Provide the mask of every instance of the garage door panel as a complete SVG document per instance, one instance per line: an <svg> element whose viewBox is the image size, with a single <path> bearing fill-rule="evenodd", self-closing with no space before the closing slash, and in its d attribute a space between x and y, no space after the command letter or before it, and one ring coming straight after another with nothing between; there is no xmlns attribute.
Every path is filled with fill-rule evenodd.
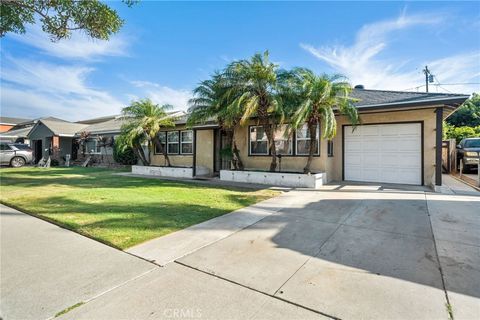
<svg viewBox="0 0 480 320"><path fill-rule="evenodd" d="M351 126L345 127L345 133L350 132L344 136L344 151L345 179L356 181L382 182L412 184L421 184L421 123L409 123L405 124L366 125L358 126L354 133L351 133Z"/></svg>

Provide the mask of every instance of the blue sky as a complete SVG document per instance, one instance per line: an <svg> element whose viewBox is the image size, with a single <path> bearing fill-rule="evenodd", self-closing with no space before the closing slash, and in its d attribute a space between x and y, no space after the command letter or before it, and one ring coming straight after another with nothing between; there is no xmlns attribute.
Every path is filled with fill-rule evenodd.
<svg viewBox="0 0 480 320"><path fill-rule="evenodd" d="M69 120L76 120L117 113L133 99L149 98L158 103L171 103L178 109L186 109L191 90L197 83L235 59L246 58L257 52L269 50L271 59L283 68L298 66L307 67L319 73L341 73L347 76L353 85L362 83L367 88L377 89L423 91L424 78L421 69L427 64L436 78L430 91L470 93L480 91L480 2L208 2L163 2L143 1L130 8L120 2L109 2L126 21L124 28L108 42L91 40L78 33L68 40L52 43L38 26L30 26L24 35L9 34L1 40L1 114L5 116L33 117L54 116Z"/></svg>

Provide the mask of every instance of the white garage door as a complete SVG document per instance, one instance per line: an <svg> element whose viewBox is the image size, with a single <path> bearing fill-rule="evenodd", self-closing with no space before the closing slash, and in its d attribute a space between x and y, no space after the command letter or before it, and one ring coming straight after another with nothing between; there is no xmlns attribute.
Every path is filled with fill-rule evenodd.
<svg viewBox="0 0 480 320"><path fill-rule="evenodd" d="M357 181L378 182L409 184L420 185L422 181L421 128L421 123L406 123L402 124L362 125L356 128L352 133L352 126L346 126L344 133L344 176L345 180Z"/></svg>

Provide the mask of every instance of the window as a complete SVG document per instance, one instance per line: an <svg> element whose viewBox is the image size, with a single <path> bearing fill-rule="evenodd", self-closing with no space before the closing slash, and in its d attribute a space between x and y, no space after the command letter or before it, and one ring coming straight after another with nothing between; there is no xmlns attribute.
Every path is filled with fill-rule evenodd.
<svg viewBox="0 0 480 320"><path fill-rule="evenodd" d="M328 157L333 157L334 155L333 140L328 140L327 145L327 153Z"/></svg>
<svg viewBox="0 0 480 320"><path fill-rule="evenodd" d="M187 131L181 131L181 154L192 154L193 152L193 131L189 130Z"/></svg>
<svg viewBox="0 0 480 320"><path fill-rule="evenodd" d="M178 154L179 152L179 132L177 131L169 131L171 132L167 132L167 153L170 154Z"/></svg>
<svg viewBox="0 0 480 320"><path fill-rule="evenodd" d="M292 155L293 151L293 145L291 136L287 136L287 125L282 125L281 127L277 128L277 129L274 135L276 150L277 154L286 155Z"/></svg>
<svg viewBox="0 0 480 320"><path fill-rule="evenodd" d="M301 129L297 130L296 135L296 154L299 155L308 155L309 153L310 141L310 135L307 124L305 124ZM316 137L316 149L314 153L315 155L319 155L319 127L317 124Z"/></svg>
<svg viewBox="0 0 480 320"><path fill-rule="evenodd" d="M155 154L163 154L163 150L165 150L166 146L166 142L167 132L160 132L158 135L160 142L162 146L162 149L159 149L155 144Z"/></svg>
<svg viewBox="0 0 480 320"><path fill-rule="evenodd" d="M250 142L250 154L253 155L268 155L268 143L267 136L262 126L253 126L251 127L250 128L250 136L249 134Z"/></svg>
<svg viewBox="0 0 480 320"><path fill-rule="evenodd" d="M86 141L86 149L85 149L87 154L97 154L101 153L101 147L97 140L95 139L90 139Z"/></svg>
<svg viewBox="0 0 480 320"><path fill-rule="evenodd" d="M0 144L0 150L4 151L11 150L11 147L7 144L2 144L4 143Z"/></svg>

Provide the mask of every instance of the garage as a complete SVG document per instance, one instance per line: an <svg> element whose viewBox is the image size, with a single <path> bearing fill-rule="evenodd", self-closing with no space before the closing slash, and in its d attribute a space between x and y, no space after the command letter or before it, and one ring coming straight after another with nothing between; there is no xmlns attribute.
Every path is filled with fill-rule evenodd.
<svg viewBox="0 0 480 320"><path fill-rule="evenodd" d="M393 183L419 185L423 184L422 174L422 137L423 125L420 121L415 123L373 124L366 124L357 126L354 131L352 126L343 125L344 149L344 180L355 181Z"/></svg>

